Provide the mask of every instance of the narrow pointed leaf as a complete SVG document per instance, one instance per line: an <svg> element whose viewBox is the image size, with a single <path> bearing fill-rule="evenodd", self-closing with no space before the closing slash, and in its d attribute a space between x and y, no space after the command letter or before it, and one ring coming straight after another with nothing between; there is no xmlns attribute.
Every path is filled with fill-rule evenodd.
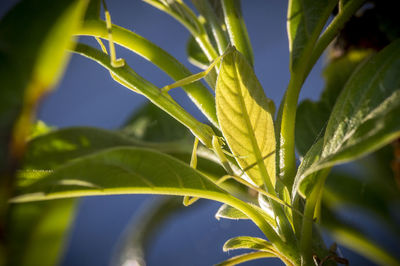
<svg viewBox="0 0 400 266"><path fill-rule="evenodd" d="M245 219L249 219L248 216L247 216L240 211L228 205L224 204L218 209L218 210L216 214L215 213L215 218L218 220L222 219L220 218L235 220Z"/></svg>
<svg viewBox="0 0 400 266"><path fill-rule="evenodd" d="M246 173L257 185L262 185L266 177L264 171L266 167L268 174L270 183L275 184L275 137L273 119L273 115L274 111L273 102L266 97L260 83L254 73L252 68L247 61L235 48L231 48L232 50L226 54L222 61L221 68L218 78L216 92L217 115L220 126L224 136L239 165Z"/></svg>
<svg viewBox="0 0 400 266"><path fill-rule="evenodd" d="M310 180L314 173L324 168L356 159L385 145L400 136L400 40L393 43L371 58L351 76L335 105L329 120L324 138L312 147L303 160L295 179L294 189L299 189L300 194L305 196L314 183Z"/></svg>
<svg viewBox="0 0 400 266"><path fill-rule="evenodd" d="M232 238L225 242L224 246L223 247L223 251L229 251L239 249L251 249L260 251L273 252L274 252L274 249L271 243L264 239L259 238L255 237L245 236L242 236L238 237Z"/></svg>
<svg viewBox="0 0 400 266"><path fill-rule="evenodd" d="M235 220L246 219L250 219L248 216L241 211L233 207L226 204L223 204L219 209L215 215L216 219L218 220L221 218ZM273 216L268 213L261 208L256 205L249 203L249 206L255 210L262 215L265 220L273 227L276 227L276 222Z"/></svg>
<svg viewBox="0 0 400 266"><path fill-rule="evenodd" d="M289 43L290 57L290 63L292 71L303 63L302 59L308 59L307 56L311 51L318 37L337 2L337 0L322 0L318 1L308 0L290 0L289 3L287 18L287 27Z"/></svg>

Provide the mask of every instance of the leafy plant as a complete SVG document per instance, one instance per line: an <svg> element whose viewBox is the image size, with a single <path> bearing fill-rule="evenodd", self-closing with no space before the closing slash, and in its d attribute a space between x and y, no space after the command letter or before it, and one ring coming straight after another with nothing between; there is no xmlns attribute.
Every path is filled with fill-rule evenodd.
<svg viewBox="0 0 400 266"><path fill-rule="evenodd" d="M235 0L205 1L191 0L198 14L181 0L144 0L149 4L174 17L191 33L187 48L188 60L205 71L194 75L172 56L142 36L112 23L105 2L96 0L42 1L22 0L0 21L2 98L8 100L1 107L1 191L0 217L1 263L7 265L26 265L38 259L43 264L54 264L73 211L74 202L64 198L119 194L154 194L182 196L184 205L193 204L199 197L223 203L215 217L230 219L250 219L264 234L264 238L240 236L227 240L222 250L248 249L253 251L227 260L219 265L232 265L260 258L277 257L287 265L324 265L348 262L336 251L336 246L326 247L318 228L325 228L338 243L351 248L377 263L385 265L400 265L400 260L365 234L359 227L341 219L338 207L349 204L375 215L394 235L399 236L398 225L391 210L400 197L394 182L399 179L398 146L390 147L400 137L400 43L392 25L385 28L388 44L375 50L364 47L345 48L336 59L334 51L324 71L326 86L318 102L305 101L298 105L299 93L312 68L321 55L336 38L343 41L343 28L365 1L361 0L290 0L288 6L288 33L290 57L290 78L285 95L276 113L274 103L266 95L253 70L253 53L241 11L240 1ZM133 91L147 97L158 109L148 105L118 131L82 127L56 130L41 124L33 125L35 108L40 97L55 86L66 64L68 51L87 57L107 69L114 80ZM123 59L117 57L114 42L145 58L177 81L161 89L137 74ZM181 87L211 124L201 123L177 103L167 92L176 87ZM331 167L355 160L367 170L359 179L357 174ZM92 36L98 41L100 49L70 40L73 35ZM53 244L48 262L37 258L36 248L49 246L49 239ZM167 217L164 210L154 210L145 220L151 226L156 218ZM144 226L136 239L144 239L143 232L152 231ZM105 20L100 19L101 4L105 12ZM198 81L204 77L211 90ZM28 242L23 240L24 235L32 236ZM295 147L301 159L298 166ZM158 120L156 127L148 122ZM102 41L109 42L108 51ZM162 207L171 206L169 200Z"/></svg>

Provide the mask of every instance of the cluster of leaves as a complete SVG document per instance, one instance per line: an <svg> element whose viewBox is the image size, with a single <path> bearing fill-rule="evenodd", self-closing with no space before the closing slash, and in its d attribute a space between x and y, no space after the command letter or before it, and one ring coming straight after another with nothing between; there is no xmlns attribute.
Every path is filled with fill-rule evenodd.
<svg viewBox="0 0 400 266"><path fill-rule="evenodd" d="M217 66L205 77L215 96L201 82L193 82L202 76L188 77L192 75L179 61L148 40L124 28L114 25L110 29L100 17L100 0L38 1L22 0L0 22L1 57L0 74L5 83L1 96L10 100L1 109L1 154L0 229L1 251L8 260L0 263L23 265L37 260L38 249L44 247L50 252L49 261L40 260L42 265L54 264L73 213L74 201L66 198L96 195L127 194L157 194L204 198L224 203L216 214L216 218L251 219L265 235L266 239L242 236L227 240L223 250L250 249L255 251L232 258L221 265L232 265L257 258L278 257L287 265L309 265L326 262L343 261L335 252L325 247L317 230L315 221L328 230L337 241L382 264L399 265L398 259L370 239L355 226L341 220L336 209L346 203L376 215L396 236L400 235L390 209L398 197L389 163L388 149L378 150L400 137L400 41L396 40L377 53L364 50L353 50L332 61L324 71L326 86L319 102L305 101L297 105L300 90L312 67L346 22L365 1L359 0L289 1L288 26L291 80L276 116L274 103L267 98L253 71L253 53L241 13L240 2L235 0L209 1L192 1L200 15L195 14L183 1L145 0L149 4L171 15L187 28L191 34L187 48L189 60L204 69L213 62ZM144 95L156 106L146 106L119 131L88 128L51 129L38 125L32 134L32 120L38 99L54 87L67 61L66 48L95 61L107 69L115 80L135 92ZM101 51L85 44L70 44L71 35L86 35L114 41L153 63L179 83L191 99L209 120L213 127L197 121L168 94L140 76L126 64L115 68L106 50ZM358 162L373 166L374 171L368 171L368 177L356 178L356 174L330 170L335 165L355 160L372 153ZM192 155L192 134L204 145ZM301 165L296 168L295 145L301 158ZM339 10L331 21L325 25L337 5ZM226 153L234 156L227 158L220 146L223 141ZM29 21L29 32L25 27L20 21ZM196 154L199 158L196 170L193 162ZM223 183L219 179L227 175L232 177ZM31 241L21 241L28 234ZM56 201L35 203L52 199Z"/></svg>

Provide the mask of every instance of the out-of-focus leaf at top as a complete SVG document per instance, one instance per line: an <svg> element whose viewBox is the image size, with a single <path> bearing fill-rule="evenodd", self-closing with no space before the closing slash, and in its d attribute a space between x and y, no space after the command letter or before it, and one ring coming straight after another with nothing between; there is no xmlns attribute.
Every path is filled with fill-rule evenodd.
<svg viewBox="0 0 400 266"><path fill-rule="evenodd" d="M56 84L64 70L68 58L66 49L71 43L71 37L78 26L87 4L87 0L62 0L58 1L48 0L40 1L22 0L0 20L0 80L2 80L2 88L0 92L0 130L1 134L0 169L4 167L9 155L7 150L12 139L12 147L14 156L22 156L25 142L30 130L30 125L35 109L37 101Z"/></svg>

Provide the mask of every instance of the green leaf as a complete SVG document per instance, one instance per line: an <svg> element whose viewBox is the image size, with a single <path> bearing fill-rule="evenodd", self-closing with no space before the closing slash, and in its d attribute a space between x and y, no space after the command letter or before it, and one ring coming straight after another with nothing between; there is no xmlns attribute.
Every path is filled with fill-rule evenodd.
<svg viewBox="0 0 400 266"><path fill-rule="evenodd" d="M260 83L254 73L252 68L247 61L235 48L230 48L233 49L224 56L217 82L216 93L217 116L223 134L238 163L246 173L258 186L264 182L275 183L275 147L276 143L274 130L273 117L274 109L273 102L266 97Z"/></svg>
<svg viewBox="0 0 400 266"><path fill-rule="evenodd" d="M260 251L264 251L273 253L274 249L271 243L264 239L259 238L255 237L245 236L242 236L238 237L232 238L225 242L225 243L223 247L223 251L229 251L239 249L251 249Z"/></svg>
<svg viewBox="0 0 400 266"><path fill-rule="evenodd" d="M141 141L133 138L130 138L120 133L107 130L87 127L77 127L58 130L36 138L29 142L23 162L23 169L19 171L19 182L23 182L38 178L52 170L70 161L86 155L94 154L110 148L119 147L145 147L167 153L189 164L193 145L191 142L181 141L158 143ZM198 169L204 173L211 175L217 179L225 173L218 160L211 155L206 148L200 147L198 151ZM227 182L223 185L233 185L238 184L233 182Z"/></svg>
<svg viewBox="0 0 400 266"><path fill-rule="evenodd" d="M106 130L87 127L77 127L75 128L68 128L55 131L49 133L38 137L29 142L27 148L23 163L25 169L53 169L62 164L74 159L100 151L104 149L121 146L141 146L139 141L136 142L118 133Z"/></svg>
<svg viewBox="0 0 400 266"><path fill-rule="evenodd" d="M333 60L323 71L323 75L326 84L319 101L314 102L309 100L306 100L300 103L297 110L296 121L296 146L297 150L301 156L304 156L309 149L319 138L323 136L326 125L337 98L350 76L354 71L356 67L361 63L370 52L365 50L352 50L342 57Z"/></svg>
<svg viewBox="0 0 400 266"><path fill-rule="evenodd" d="M26 0L20 2L3 17L0 23L0 39L1 43L0 56L0 78L2 82L2 88L0 92L1 105L0 110L0 129L1 149L0 154L1 170L7 160L9 144L12 138L13 154L17 157L22 155L26 138L30 132L30 124L35 112L37 101L55 85L61 76L68 60L66 48L71 46L71 37L76 29L85 10L87 1L81 0L65 0L55 1L49 0L39 1Z"/></svg>
<svg viewBox="0 0 400 266"><path fill-rule="evenodd" d="M218 220L219 220L222 218L234 220L247 219L249 219L248 216L247 216L240 211L226 204L223 204L218 210L214 217Z"/></svg>
<svg viewBox="0 0 400 266"><path fill-rule="evenodd" d="M303 60L307 60L310 58L307 58L311 52L313 47L321 32L333 9L336 5L338 1L336 0L322 0L318 1L308 0L290 0L289 2L287 18L287 27L289 43L290 57L290 68L292 72L301 65L305 65Z"/></svg>
<svg viewBox="0 0 400 266"><path fill-rule="evenodd" d="M323 141L314 145L306 155L302 164L296 176L294 188L298 188L301 195L305 196L313 184L308 176L324 168L350 161L376 150L400 136L400 39L387 47L371 58L351 76L344 89L337 100L329 120Z"/></svg>
<svg viewBox="0 0 400 266"><path fill-rule="evenodd" d="M193 141L193 137L188 129L174 119L169 115L153 104L151 103L146 103L129 118L122 129L122 133L130 137L144 141L158 142L175 141Z"/></svg>
<svg viewBox="0 0 400 266"><path fill-rule="evenodd" d="M186 195L209 198L217 198L227 196L227 194L213 183L198 172L185 164L165 154L141 148L114 148L92 155L77 159L57 169L52 173L20 191L12 201L20 202L60 198L96 195L125 194L142 194L146 193L153 194Z"/></svg>
<svg viewBox="0 0 400 266"><path fill-rule="evenodd" d="M241 211L233 207L226 204L223 204L219 209L215 215L215 217L218 221L221 217L222 218L234 220L246 219L250 219L248 216ZM276 227L276 222L273 216L274 215L269 215L272 213L268 213L261 208L256 205L249 203L250 208L251 207L264 217L263 218L273 227Z"/></svg>
<svg viewBox="0 0 400 266"><path fill-rule="evenodd" d="M395 132L398 125L394 120L396 113L394 110L400 106L400 39L390 45L373 57L361 68L356 72L348 82L343 92L338 99L328 123L324 140L324 147L323 156L326 157L339 151L343 151L350 148L354 150L356 145L362 145L361 140L378 134L384 136Z"/></svg>
<svg viewBox="0 0 400 266"><path fill-rule="evenodd" d="M170 156L147 149L122 147L110 149L72 161L50 173L36 182L17 189L16 195L10 202L22 202L86 196L97 195L128 194L148 194L181 195L210 199L228 204L240 210L250 217L255 224L260 228L271 242L276 242L278 246L282 245L279 238L274 230L256 210L244 202L237 199L218 187L209 179L196 170Z"/></svg>
<svg viewBox="0 0 400 266"><path fill-rule="evenodd" d="M41 202L18 204L11 205L10 216L10 227L8 231L9 237L9 251L7 265L19 265L23 266L36 265L51 266L58 265L63 254L70 226L74 218L75 200L58 200L50 202Z"/></svg>

